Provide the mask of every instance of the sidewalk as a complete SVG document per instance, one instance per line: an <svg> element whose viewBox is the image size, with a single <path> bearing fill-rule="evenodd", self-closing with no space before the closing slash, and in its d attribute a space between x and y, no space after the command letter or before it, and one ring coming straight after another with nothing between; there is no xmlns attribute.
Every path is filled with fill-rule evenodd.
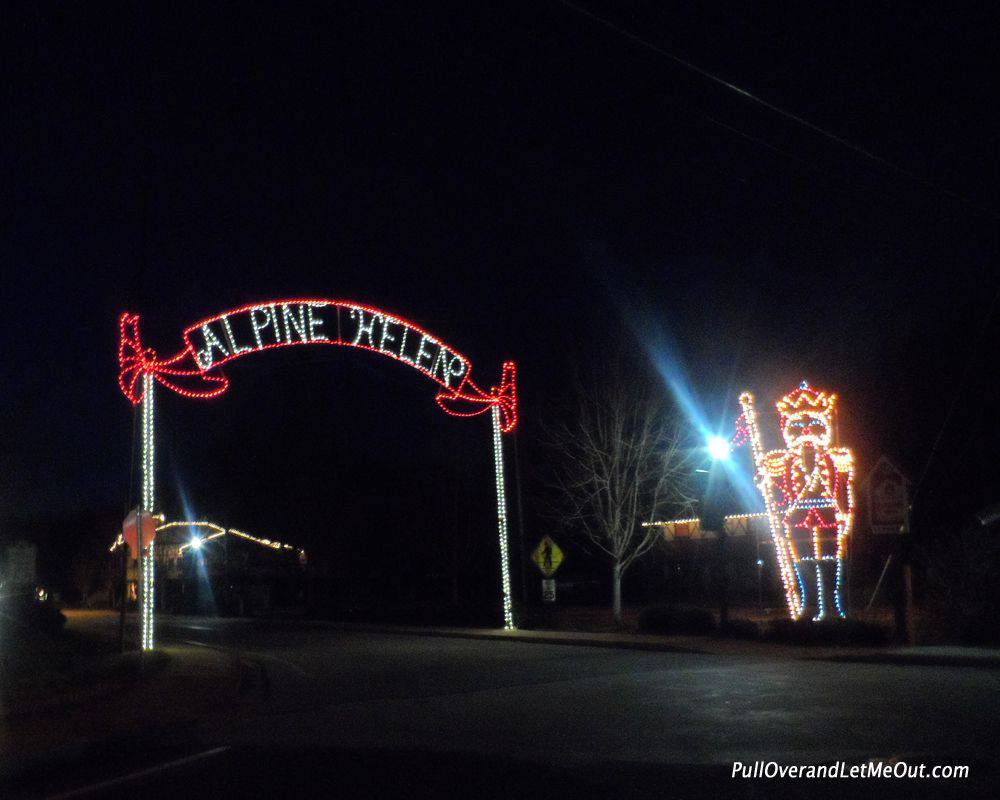
<svg viewBox="0 0 1000 800"><path fill-rule="evenodd" d="M955 646L869 647L803 646L708 636L676 636L623 633L534 630L518 630L381 625L329 622L330 626L348 631L507 641L527 643L566 645L759 658L931 666L968 667L1000 669L1000 649Z"/></svg>

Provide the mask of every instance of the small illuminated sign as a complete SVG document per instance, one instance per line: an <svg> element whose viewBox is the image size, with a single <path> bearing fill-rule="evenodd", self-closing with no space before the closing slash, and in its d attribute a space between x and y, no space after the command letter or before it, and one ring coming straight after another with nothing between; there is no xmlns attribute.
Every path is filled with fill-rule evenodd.
<svg viewBox="0 0 1000 800"><path fill-rule="evenodd" d="M556 571L559 567L564 559L564 554L557 544L547 534L539 543L531 555L532 559L542 573L546 578L550 578Z"/></svg>

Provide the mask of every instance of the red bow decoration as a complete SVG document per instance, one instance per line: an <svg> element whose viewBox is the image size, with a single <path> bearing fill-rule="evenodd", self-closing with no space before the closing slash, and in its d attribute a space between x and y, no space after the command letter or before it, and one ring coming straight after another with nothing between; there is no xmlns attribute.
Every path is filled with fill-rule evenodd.
<svg viewBox="0 0 1000 800"><path fill-rule="evenodd" d="M517 401L515 363L507 360L503 363L500 387L494 387L488 392L483 391L470 379L465 380L459 388L452 390L443 390L436 396L436 402L446 412L455 416L473 416L484 413L497 406L500 412L502 432L507 433L513 430L517 423ZM473 404L473 409L462 408L463 403Z"/></svg>
<svg viewBox="0 0 1000 800"><path fill-rule="evenodd" d="M749 426L746 419L745 414L741 414L736 420L735 425L735 431L730 441L730 448L737 449L748 441L751 434Z"/></svg>
<svg viewBox="0 0 1000 800"><path fill-rule="evenodd" d="M197 398L210 398L224 393L229 385L228 379L222 374L213 375L205 372L199 367L190 350L186 349L168 359L160 360L154 349L142 347L139 332L139 315L124 312L120 318L120 337L118 354L119 366L119 385L124 395L136 406L143 400L144 392L143 376L149 374L166 387L183 396ZM197 379L193 382L194 389L175 382L175 378ZM190 357L194 367L185 368L179 365Z"/></svg>

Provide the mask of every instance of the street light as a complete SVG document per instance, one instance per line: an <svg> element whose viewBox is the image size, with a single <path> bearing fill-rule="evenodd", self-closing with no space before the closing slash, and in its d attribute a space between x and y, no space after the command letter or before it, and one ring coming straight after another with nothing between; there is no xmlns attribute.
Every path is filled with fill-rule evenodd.
<svg viewBox="0 0 1000 800"><path fill-rule="evenodd" d="M707 444L708 451L713 460L718 461L724 461L730 459L730 443L724 438L718 435L709 437Z"/></svg>
<svg viewBox="0 0 1000 800"><path fill-rule="evenodd" d="M200 550L203 543L203 539L197 536L193 536L190 541L190 547L194 550Z"/></svg>

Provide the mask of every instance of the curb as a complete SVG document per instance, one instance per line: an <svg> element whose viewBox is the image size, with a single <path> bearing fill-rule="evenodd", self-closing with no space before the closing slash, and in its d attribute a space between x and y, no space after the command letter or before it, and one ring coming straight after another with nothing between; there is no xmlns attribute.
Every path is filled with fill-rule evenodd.
<svg viewBox="0 0 1000 800"><path fill-rule="evenodd" d="M508 631L496 629L430 628L314 620L309 620L310 624L318 624L346 632L420 636L430 638L446 638L499 641L591 647L610 649L625 649L696 654L714 654L711 650L654 639L623 640L592 638L585 633L534 631Z"/></svg>
<svg viewBox="0 0 1000 800"><path fill-rule="evenodd" d="M455 638L573 646L591 647L609 649L623 649L710 655L713 651L664 641L638 639L634 640L624 640L592 638L585 634L576 635L572 638L555 632L512 632L461 630L453 631L438 629L404 628L397 629L387 628L370 628L363 632L407 634L441 638Z"/></svg>
<svg viewBox="0 0 1000 800"><path fill-rule="evenodd" d="M928 666L1000 669L1000 655L980 657L974 655L892 652L860 652L856 650L845 652L812 652L807 648L791 650L796 645L785 645L782 652L762 650L758 651L721 650L708 646L700 646L690 643L676 643L653 638L641 639L601 638L583 633L457 629L378 625L312 620L310 622L348 632L423 636L433 638L448 638L544 644L724 656L753 656L783 660L818 661L837 663L863 663L905 666Z"/></svg>
<svg viewBox="0 0 1000 800"><path fill-rule="evenodd" d="M953 655L949 656L918 653L873 653L871 654L846 654L842 655L830 654L816 659L834 662L882 664L904 666L958 667L1000 670L1000 657L984 657Z"/></svg>

